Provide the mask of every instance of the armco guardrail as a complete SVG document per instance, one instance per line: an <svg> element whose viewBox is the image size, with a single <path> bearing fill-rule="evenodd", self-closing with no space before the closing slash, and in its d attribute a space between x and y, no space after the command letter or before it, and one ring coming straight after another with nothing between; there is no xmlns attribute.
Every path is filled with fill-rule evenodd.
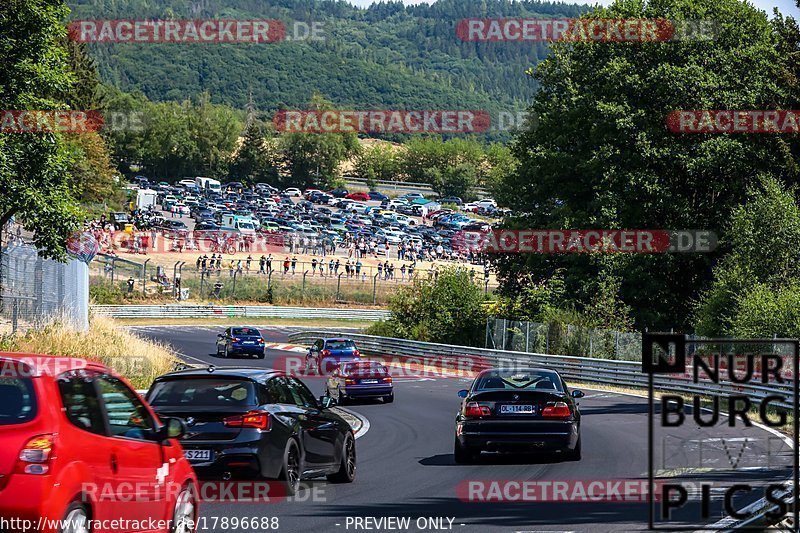
<svg viewBox="0 0 800 533"><path fill-rule="evenodd" d="M419 360L423 364L432 364L454 369L477 369L494 366L509 368L531 366L548 366L557 368L565 379L623 387L647 388L649 376L643 373L640 362L496 350L413 341L403 339L347 334L357 342L359 349L366 354ZM769 387L751 383L732 385L724 383L716 384L709 381L694 383L690 376L672 377L664 375L654 375L654 388L666 392L691 393L716 393L728 395L735 392L745 394L755 399L762 399L769 395L782 394L789 400L783 403L772 402L772 405L792 409L792 383ZM330 335L330 332L314 331L306 331L290 335L291 342L302 342Z"/></svg>
<svg viewBox="0 0 800 533"><path fill-rule="evenodd" d="M95 315L116 318L229 318L239 317L246 318L285 318L308 319L320 318L375 321L388 318L390 311L371 309L322 308L287 307L281 306L247 306L187 305L169 304L165 305L91 305L91 310Z"/></svg>
<svg viewBox="0 0 800 533"><path fill-rule="evenodd" d="M469 369L474 370L494 366L506 367L543 366L555 367L566 379L614 386L644 388L648 387L649 376L643 373L639 362L495 350L413 341L402 339L349 334L346 336L356 341L361 352L370 355L418 361L423 364L431 364L449 369ZM706 380L694 384L691 378L670 378L663 375L654 375L654 388L665 392L684 393L705 393L714 392L728 394L734 392L731 385L719 385ZM732 531L755 527L765 527L771 523L767 515L774 510L775 505L762 499L747 508L748 518L740 521L732 520L714 524L717 531ZM792 410L793 391L790 383L783 388L743 384L735 386L737 392L761 399L770 394L783 394L790 401L772 404ZM292 342L303 343L322 337L330 336L330 332L316 331L304 331L289 336ZM785 502L793 502L791 490L783 496Z"/></svg>

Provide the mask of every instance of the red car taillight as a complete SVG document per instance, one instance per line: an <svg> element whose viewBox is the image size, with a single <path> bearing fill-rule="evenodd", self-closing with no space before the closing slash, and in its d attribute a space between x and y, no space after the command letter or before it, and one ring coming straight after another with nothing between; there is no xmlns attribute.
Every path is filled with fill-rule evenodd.
<svg viewBox="0 0 800 533"><path fill-rule="evenodd" d="M347 378L345 380L345 385L355 385L356 383L355 379Z"/></svg>
<svg viewBox="0 0 800 533"><path fill-rule="evenodd" d="M360 357L361 354L360 353L358 350L354 350L354 354L353 352L354 357Z"/></svg>
<svg viewBox="0 0 800 533"><path fill-rule="evenodd" d="M324 349L321 351L321 355L324 356L330 356L331 353L330 350L326 349Z"/></svg>
<svg viewBox="0 0 800 533"><path fill-rule="evenodd" d="M551 402L546 405L542 412L542 417L547 418L571 418L571 412L568 405L564 402Z"/></svg>
<svg viewBox="0 0 800 533"><path fill-rule="evenodd" d="M20 452L19 456L18 471L28 474L34 474L39 475L46 474L49 470L49 463L51 459L54 446L54 434L43 434L33 437L28 441Z"/></svg>
<svg viewBox="0 0 800 533"><path fill-rule="evenodd" d="M233 338L231 339L232 343L239 343L240 341L241 340L237 338Z"/></svg>
<svg viewBox="0 0 800 533"><path fill-rule="evenodd" d="M490 416L491 414L489 407L481 405L475 402L471 402L466 404L464 414L465 417L472 418Z"/></svg>
<svg viewBox="0 0 800 533"><path fill-rule="evenodd" d="M223 422L226 427L241 428L254 428L262 430L269 430L271 425L269 413L262 411L251 411L244 414L225 418Z"/></svg>
<svg viewBox="0 0 800 533"><path fill-rule="evenodd" d="M392 377L386 376L388 377L383 377L382 380L385 383L392 383Z"/></svg>

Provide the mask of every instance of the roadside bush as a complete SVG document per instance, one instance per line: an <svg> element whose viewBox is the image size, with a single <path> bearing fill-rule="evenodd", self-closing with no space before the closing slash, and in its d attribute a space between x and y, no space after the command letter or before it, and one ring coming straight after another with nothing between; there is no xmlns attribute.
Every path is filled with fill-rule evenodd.
<svg viewBox="0 0 800 533"><path fill-rule="evenodd" d="M485 319L484 296L480 287L475 283L467 270L456 268L443 269L435 279L426 279L415 281L412 285L400 288L389 300L389 305L392 315L389 320L375 324L368 329L370 334L449 344L478 346L483 340Z"/></svg>

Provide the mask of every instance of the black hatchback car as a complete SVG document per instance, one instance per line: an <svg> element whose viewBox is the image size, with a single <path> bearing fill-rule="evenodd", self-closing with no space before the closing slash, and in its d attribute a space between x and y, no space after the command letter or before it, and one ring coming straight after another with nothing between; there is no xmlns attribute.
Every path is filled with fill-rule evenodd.
<svg viewBox="0 0 800 533"><path fill-rule="evenodd" d="M555 370L530 368L506 370L490 369L482 371L474 380L469 389L458 391L463 401L456 419L456 432L454 448L454 458L457 463L468 463L476 460L483 451L504 452L554 453L573 460L581 459L580 414L575 399L583 397L584 393L578 390L570 391L561 376Z"/></svg>
<svg viewBox="0 0 800 533"><path fill-rule="evenodd" d="M300 479L326 476L330 482L347 483L354 481L356 470L355 436L349 424L329 408L336 402L329 398L316 399L304 383L295 378L270 369L220 367L172 372L156 379L147 394L146 399L159 416L180 417L186 422L187 432L180 440L185 453L199 477L230 479L236 477L253 477L283 480L290 495L298 491Z"/></svg>

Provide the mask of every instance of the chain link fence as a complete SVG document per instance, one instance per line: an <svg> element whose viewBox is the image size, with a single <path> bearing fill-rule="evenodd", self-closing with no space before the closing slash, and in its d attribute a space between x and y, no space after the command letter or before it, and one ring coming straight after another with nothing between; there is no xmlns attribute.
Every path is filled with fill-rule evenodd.
<svg viewBox="0 0 800 533"><path fill-rule="evenodd" d="M88 266L77 260L72 260L66 263L46 259L39 255L36 248L15 236L0 244L0 332L16 332L21 329L39 327L54 321L62 321L79 330L85 331L88 327Z"/></svg>
<svg viewBox="0 0 800 533"><path fill-rule="evenodd" d="M324 303L349 303L365 305L384 305L398 288L409 285L415 279L433 279L444 266L434 269L406 268L396 264L391 271L372 265L347 266L339 257L338 263L329 256L318 262L286 260L278 257L262 265L257 257L249 262L245 260L223 261L221 266L213 268L198 268L196 261L177 261L165 266L146 260L139 262L108 255L99 255L92 264L90 273L93 299L99 304L137 303L141 300L175 300L201 302L214 301L266 303L280 305L290 305ZM481 281L482 275L476 272L475 281ZM487 283L485 287L486 293L494 288Z"/></svg>
<svg viewBox="0 0 800 533"><path fill-rule="evenodd" d="M566 355L634 361L641 361L642 334L637 332L622 332L610 330L588 328L565 324L553 323L549 324L525 321L518 321L496 318L488 318L486 329L486 348L512 351L558 355Z"/></svg>

